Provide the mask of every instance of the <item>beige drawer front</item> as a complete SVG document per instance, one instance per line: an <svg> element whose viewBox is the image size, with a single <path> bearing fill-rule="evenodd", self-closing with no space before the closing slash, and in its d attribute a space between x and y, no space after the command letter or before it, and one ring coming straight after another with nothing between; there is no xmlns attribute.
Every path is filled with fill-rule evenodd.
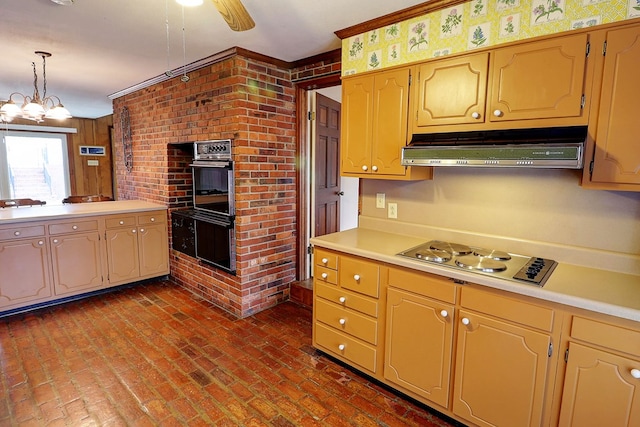
<svg viewBox="0 0 640 427"><path fill-rule="evenodd" d="M369 371L375 373L377 350L373 347L348 336L320 323L315 323L315 336L316 344L330 352L340 356Z"/></svg>
<svg viewBox="0 0 640 427"><path fill-rule="evenodd" d="M551 332L553 326L554 312L552 309L536 305L523 301L500 296L486 291L468 287L462 287L461 298L461 305L466 308L470 309L524 325L546 331Z"/></svg>
<svg viewBox="0 0 640 427"><path fill-rule="evenodd" d="M379 306L378 301L341 289L321 284L317 282L316 283L314 290L316 296L327 300L345 307L365 314L377 318Z"/></svg>
<svg viewBox="0 0 640 427"><path fill-rule="evenodd" d="M336 270L338 266L338 256L334 253L330 252L320 249L316 249L314 255L315 265L322 266L331 269Z"/></svg>
<svg viewBox="0 0 640 427"><path fill-rule="evenodd" d="M107 229L117 228L126 226L131 227L136 227L136 220L135 216L122 217L110 217L106 219L105 223Z"/></svg>
<svg viewBox="0 0 640 427"><path fill-rule="evenodd" d="M633 355L637 357L640 356L640 331L626 328L576 316L574 316L572 321L571 332L571 337L615 350Z"/></svg>
<svg viewBox="0 0 640 427"><path fill-rule="evenodd" d="M329 326L370 343L376 346L378 332L376 320L344 308L321 299L314 300L316 315L316 320L324 323Z"/></svg>
<svg viewBox="0 0 640 427"><path fill-rule="evenodd" d="M143 225L156 224L166 222L167 218L166 216L166 212L162 211L146 214L142 214L138 216L138 224Z"/></svg>
<svg viewBox="0 0 640 427"><path fill-rule="evenodd" d="M377 298L379 295L379 265L362 259L342 256L340 260L339 281L340 286L347 289Z"/></svg>
<svg viewBox="0 0 640 427"><path fill-rule="evenodd" d="M328 268L317 265L316 264L314 274L314 279L322 283L327 283L335 285L337 284L337 270L332 270Z"/></svg>
<svg viewBox="0 0 640 427"><path fill-rule="evenodd" d="M389 286L418 294L424 296L451 303L455 303L456 297L456 287L453 282L443 277L437 276L427 273L412 272L407 270L395 268L389 268Z"/></svg>
<svg viewBox="0 0 640 427"><path fill-rule="evenodd" d="M12 228L4 228L0 229L0 240L12 240L35 237L44 236L45 232L45 229L43 225L37 226L19 226Z"/></svg>
<svg viewBox="0 0 640 427"><path fill-rule="evenodd" d="M63 223L51 224L48 226L49 230L49 233L53 235L58 234L64 234L69 233L80 232L93 231L98 230L98 220L91 220L89 221L80 221Z"/></svg>

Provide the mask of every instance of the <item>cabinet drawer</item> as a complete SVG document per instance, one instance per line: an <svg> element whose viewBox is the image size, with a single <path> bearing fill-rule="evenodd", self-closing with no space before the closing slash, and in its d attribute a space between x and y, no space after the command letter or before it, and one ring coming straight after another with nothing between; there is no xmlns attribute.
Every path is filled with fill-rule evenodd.
<svg viewBox="0 0 640 427"><path fill-rule="evenodd" d="M12 240L35 237L44 236L45 232L45 229L43 225L37 226L20 226L13 228L6 228L0 229L0 240Z"/></svg>
<svg viewBox="0 0 640 427"><path fill-rule="evenodd" d="M456 287L452 282L445 278L425 273L417 273L401 269L391 268L389 271L389 285L394 287L428 297L451 303L455 303L456 297Z"/></svg>
<svg viewBox="0 0 640 427"><path fill-rule="evenodd" d="M136 227L136 220L135 216L123 217L110 217L106 219L105 223L107 229L117 228L127 226L132 227L130 226Z"/></svg>
<svg viewBox="0 0 640 427"><path fill-rule="evenodd" d="M493 316L531 327L550 332L552 331L554 313L552 309L536 305L526 302L501 296L485 291L468 287L462 287L461 298L461 306Z"/></svg>
<svg viewBox="0 0 640 427"><path fill-rule="evenodd" d="M374 297L379 297L379 265L362 259L343 256L340 259L339 284L341 287Z"/></svg>
<svg viewBox="0 0 640 427"><path fill-rule="evenodd" d="M138 216L138 225L145 225L161 223L166 222L166 213L162 211L156 212L147 214L143 214Z"/></svg>
<svg viewBox="0 0 640 427"><path fill-rule="evenodd" d="M378 301L341 289L319 283L316 282L314 290L316 296L341 305L344 307L355 310L364 314L377 318L378 316Z"/></svg>
<svg viewBox="0 0 640 427"><path fill-rule="evenodd" d="M338 265L338 256L335 254L321 249L317 249L314 256L315 264L321 266L331 269L336 270Z"/></svg>
<svg viewBox="0 0 640 427"><path fill-rule="evenodd" d="M615 350L633 355L637 357L640 356L640 331L626 328L580 317L574 316L572 320L571 331L571 337Z"/></svg>
<svg viewBox="0 0 640 427"><path fill-rule="evenodd" d="M315 323L315 337L317 345L335 354L340 356L369 371L375 373L375 368L377 360L377 352L376 348L350 337L320 323Z"/></svg>
<svg viewBox="0 0 640 427"><path fill-rule="evenodd" d="M316 313L316 319L321 322L336 329L375 345L377 344L377 321L371 318L320 299L314 301Z"/></svg>
<svg viewBox="0 0 640 427"><path fill-rule="evenodd" d="M98 230L98 224L97 220L92 220L88 221L80 221L63 223L51 224L48 226L49 234L55 235L56 234L62 234L78 232L93 231Z"/></svg>
<svg viewBox="0 0 640 427"><path fill-rule="evenodd" d="M337 270L332 270L328 268L317 265L316 264L314 274L314 279L320 282L328 283L333 284L337 284Z"/></svg>

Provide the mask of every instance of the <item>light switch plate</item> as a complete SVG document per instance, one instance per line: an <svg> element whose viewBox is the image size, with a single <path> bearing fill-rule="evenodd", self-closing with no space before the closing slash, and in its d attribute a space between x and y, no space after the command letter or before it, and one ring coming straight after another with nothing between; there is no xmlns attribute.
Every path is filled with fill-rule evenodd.
<svg viewBox="0 0 640 427"><path fill-rule="evenodd" d="M376 208L379 208L384 209L385 207L385 193L377 193L376 196Z"/></svg>
<svg viewBox="0 0 640 427"><path fill-rule="evenodd" d="M397 219L397 203L388 203L388 218L393 219Z"/></svg>

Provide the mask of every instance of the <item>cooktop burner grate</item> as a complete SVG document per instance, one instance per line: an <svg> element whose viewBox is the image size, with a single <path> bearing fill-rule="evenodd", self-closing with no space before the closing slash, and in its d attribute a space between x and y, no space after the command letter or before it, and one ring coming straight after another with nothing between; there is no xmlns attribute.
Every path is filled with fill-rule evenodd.
<svg viewBox="0 0 640 427"><path fill-rule="evenodd" d="M461 244L436 240L433 240L397 254L400 256L414 259L420 262L435 264L450 268L496 277L516 282L523 282L539 286L543 286L558 263L549 259L512 254L504 251L473 247Z"/></svg>

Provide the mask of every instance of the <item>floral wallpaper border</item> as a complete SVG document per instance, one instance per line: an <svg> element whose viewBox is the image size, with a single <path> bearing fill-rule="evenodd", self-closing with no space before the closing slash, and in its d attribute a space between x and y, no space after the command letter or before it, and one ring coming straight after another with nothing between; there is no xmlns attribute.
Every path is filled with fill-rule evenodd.
<svg viewBox="0 0 640 427"><path fill-rule="evenodd" d="M640 0L469 0L471 1L354 36L342 41L342 75L349 75L451 54L528 38L640 17Z"/></svg>

